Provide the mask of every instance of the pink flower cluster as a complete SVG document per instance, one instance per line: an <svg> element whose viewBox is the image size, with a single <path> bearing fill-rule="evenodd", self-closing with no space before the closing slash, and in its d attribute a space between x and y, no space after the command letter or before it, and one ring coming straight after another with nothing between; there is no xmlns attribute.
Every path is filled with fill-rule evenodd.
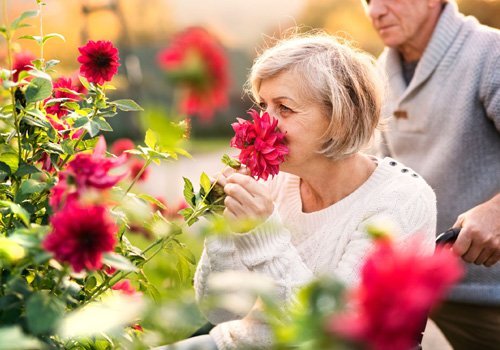
<svg viewBox="0 0 500 350"><path fill-rule="evenodd" d="M328 326L329 330L346 338L365 343L369 349L382 350L407 350L417 345L429 312L463 274L463 268L458 257L453 254L451 250L445 248L439 249L431 256L424 256L418 253L418 246L419 242L415 240L409 249L399 249L387 239L380 239L376 244L375 249L366 260L361 271L361 282L358 288L350 295L353 308L343 314L331 316Z"/></svg>
<svg viewBox="0 0 500 350"><path fill-rule="evenodd" d="M256 110L250 110L249 113L253 120L251 121L238 118L238 122L232 124L235 135L230 142L230 146L241 150L238 157L241 163L247 166L251 172L251 176L261 179L267 180L269 175L273 176L279 173L279 165L284 161L285 157L288 153L288 148L284 143L284 134L280 132L277 128L278 121L270 116L267 112L260 115Z"/></svg>
<svg viewBox="0 0 500 350"><path fill-rule="evenodd" d="M59 182L53 187L49 202L55 213L51 218L52 231L47 235L42 246L53 254L58 261L69 263L75 271L98 269L102 267L102 254L106 252L112 252L116 244L116 235L118 228L109 214L107 208L104 203L84 203L82 199L88 191L97 190L101 192L112 187L128 174L112 175L107 173L126 162L126 155L116 158L106 158L106 144L102 135L98 141L93 154L78 153L63 172L59 173Z"/></svg>

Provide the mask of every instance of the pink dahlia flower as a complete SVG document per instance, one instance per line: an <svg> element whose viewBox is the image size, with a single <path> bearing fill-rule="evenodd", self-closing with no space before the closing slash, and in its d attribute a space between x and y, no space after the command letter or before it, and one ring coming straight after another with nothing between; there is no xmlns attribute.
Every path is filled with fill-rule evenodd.
<svg viewBox="0 0 500 350"><path fill-rule="evenodd" d="M89 270L94 270L102 268L102 254L113 251L117 241L116 235L118 228L103 206L97 206L83 207L74 201L68 203L63 209L52 216L51 220L52 230L47 236L43 242L43 248L48 251L53 253L56 260L70 264L75 272L79 272L84 269Z"/></svg>
<svg viewBox="0 0 500 350"><path fill-rule="evenodd" d="M19 74L23 71L27 71L31 69L32 61L36 58L33 54L28 51L23 51L25 52L20 52L14 55L13 65L12 69L16 71L14 72L13 77L13 81L18 81Z"/></svg>
<svg viewBox="0 0 500 350"><path fill-rule="evenodd" d="M407 350L417 345L425 324L429 312L445 295L452 285L460 279L463 273L463 268L458 258L448 249L438 249L433 256L424 256L418 253L419 249L414 249L419 242L414 240L414 244L407 249L399 249L387 239L382 239L376 242L375 250L368 256L361 270L361 282L358 288L350 295L354 307L344 314L332 316L328 326L330 331L352 340L363 342L369 349L382 350Z"/></svg>
<svg viewBox="0 0 500 350"><path fill-rule="evenodd" d="M260 115L256 110L250 110L249 113L252 117L254 121L250 121L238 118L238 122L231 124L235 134L230 143L232 147L240 149L239 160L249 168L252 176L261 179L267 180L269 175L274 176L279 172L279 165L283 162L285 157L288 153L288 149L284 142L284 134L280 132L277 128L278 121L270 116L267 112Z"/></svg>
<svg viewBox="0 0 500 350"><path fill-rule="evenodd" d="M53 93L51 98L58 99L64 98L73 101L77 101L82 100L78 94L79 93L86 93L85 89L81 84L74 85L71 78L61 77L55 81L53 85ZM46 108L47 113L62 117L68 114L68 110L63 107L62 104L67 101L62 101L60 102L56 102L49 105ZM76 93L72 93L66 90L74 91ZM49 99L45 100L48 101Z"/></svg>
<svg viewBox="0 0 500 350"><path fill-rule="evenodd" d="M108 81L112 81L113 76L117 73L119 65L119 54L117 48L113 46L112 42L108 41L99 41L90 41L85 45L78 48L81 55L77 59L80 64L81 62L80 71L81 75L87 78L88 81L101 85Z"/></svg>
<svg viewBox="0 0 500 350"><path fill-rule="evenodd" d="M111 188L128 175L127 173L116 175L110 175L108 172L124 164L127 160L125 154L117 158L106 158L106 143L104 137L101 136L98 141L92 154L87 154L81 153L76 155L74 159L69 163L66 169L59 174L59 181L57 185L53 187L49 202L54 210L58 210L64 202L79 198L81 192L89 188L102 189L100 190Z"/></svg>

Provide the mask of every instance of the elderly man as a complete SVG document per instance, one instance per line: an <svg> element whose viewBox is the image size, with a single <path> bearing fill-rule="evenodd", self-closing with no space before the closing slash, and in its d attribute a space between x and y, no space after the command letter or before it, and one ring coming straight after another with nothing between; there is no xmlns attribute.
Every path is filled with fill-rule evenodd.
<svg viewBox="0 0 500 350"><path fill-rule="evenodd" d="M382 138L382 153L400 160L420 173L436 191L438 210L437 231L441 232L450 227L461 227L461 232L452 249L467 262L468 272L463 281L454 289L445 303L432 317L455 349L500 349L500 262L500 203L500 31L479 24L475 18L462 16L454 2L439 0L372 0L365 3L366 11L386 47L378 60L388 79L388 91L384 115L389 118L389 125Z"/></svg>

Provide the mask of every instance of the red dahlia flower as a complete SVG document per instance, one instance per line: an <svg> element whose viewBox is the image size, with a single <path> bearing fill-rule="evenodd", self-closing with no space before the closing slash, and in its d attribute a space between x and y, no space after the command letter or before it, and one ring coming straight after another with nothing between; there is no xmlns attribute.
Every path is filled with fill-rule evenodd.
<svg viewBox="0 0 500 350"><path fill-rule="evenodd" d="M397 249L387 238L377 241L375 249L367 258L361 270L361 283L351 296L354 308L345 314L335 315L331 318L329 326L330 330L347 338L367 344L369 349L382 350L407 350L417 345L429 312L463 274L463 269L458 258L448 249L438 249L433 256L424 256L418 253L418 241L414 239L414 244L406 249Z"/></svg>
<svg viewBox="0 0 500 350"><path fill-rule="evenodd" d="M85 88L81 85L73 85L72 79L70 78L61 77L54 82L53 87L53 91L52 98L47 99L47 101L53 98L56 99L67 99L62 101L52 103L46 107L47 113L55 115L59 117L64 116L68 114L68 110L62 106L63 103L69 101L77 101L82 100L77 93L85 93ZM75 94L68 91L65 91L62 89L75 91Z"/></svg>
<svg viewBox="0 0 500 350"><path fill-rule="evenodd" d="M84 269L89 270L101 269L102 265L102 257L103 253L113 251L117 241L116 236L118 228L107 212L106 208L102 206L81 207L77 202L71 202L66 205L64 209L56 213L51 219L52 230L43 242L44 249L53 253L56 260L69 263L72 267L74 271L79 272Z"/></svg>
<svg viewBox="0 0 500 350"><path fill-rule="evenodd" d="M119 57L117 48L113 46L112 42L108 41L103 41L90 41L84 46L78 48L81 54L78 58L78 62L81 63L80 70L81 75L87 78L88 81L101 85L105 82L110 81L117 72L120 65L119 62Z"/></svg>
<svg viewBox="0 0 500 350"><path fill-rule="evenodd" d="M19 74L23 71L27 71L31 69L32 62L36 57L31 53L27 51L23 51L25 52L21 52L17 53L14 57L12 70L16 70L15 71L13 75L13 81L18 81Z"/></svg>
<svg viewBox="0 0 500 350"><path fill-rule="evenodd" d="M230 143L232 147L240 149L239 160L249 168L252 176L266 180L269 175L274 176L279 172L279 165L283 162L285 157L288 153L288 149L284 142L284 134L277 129L277 120L273 118L267 113L260 114L254 110L249 110L254 122L238 118L238 122L231 124L235 134Z"/></svg>
<svg viewBox="0 0 500 350"><path fill-rule="evenodd" d="M114 285L113 284L112 290L114 290L119 291L127 295L134 295L138 293L132 285L130 281L131 280L125 279L118 282Z"/></svg>
<svg viewBox="0 0 500 350"><path fill-rule="evenodd" d="M124 164L127 160L126 155L123 155L117 158L106 158L106 143L104 137L101 136L96 145L93 154L87 154L81 153L76 155L74 159L69 163L67 169L63 171L59 174L59 181L57 185L53 187L49 202L54 210L58 210L63 203L79 198L82 191L84 191L89 188L102 189L100 190L111 188L124 178L127 174L113 175L109 175L108 172Z"/></svg>
<svg viewBox="0 0 500 350"><path fill-rule="evenodd" d="M134 143L131 139L126 138L122 138L116 140L111 147L111 153L112 153L117 156L122 156L120 155L125 154L127 158L130 158L131 154L129 153L125 153L125 151L134 149L135 148L135 144Z"/></svg>
<svg viewBox="0 0 500 350"><path fill-rule="evenodd" d="M228 63L222 48L218 41L204 29L197 27L192 27L178 34L172 41L169 47L160 52L157 57L158 65L165 70L173 81L185 88L180 107L182 112L191 115L197 114L204 120L211 119L216 109L226 106L229 82L228 73Z"/></svg>

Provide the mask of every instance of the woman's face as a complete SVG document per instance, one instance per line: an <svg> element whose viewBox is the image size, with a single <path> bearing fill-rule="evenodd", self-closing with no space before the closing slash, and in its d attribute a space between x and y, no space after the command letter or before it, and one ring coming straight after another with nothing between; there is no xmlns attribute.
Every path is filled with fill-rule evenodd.
<svg viewBox="0 0 500 350"><path fill-rule="evenodd" d="M286 172L295 173L299 173L305 169L304 167L310 167L315 160L320 159L324 159L324 156L317 153L321 148L322 144L322 137L328 126L328 119L325 115L321 106L316 103L312 102L303 95L298 87L301 83L301 80L296 73L290 72L284 72L274 77L262 81L259 92L259 103L262 110L267 112L272 116L278 120L278 127L281 132L285 133L285 142L289 149L289 153L280 169Z"/></svg>

